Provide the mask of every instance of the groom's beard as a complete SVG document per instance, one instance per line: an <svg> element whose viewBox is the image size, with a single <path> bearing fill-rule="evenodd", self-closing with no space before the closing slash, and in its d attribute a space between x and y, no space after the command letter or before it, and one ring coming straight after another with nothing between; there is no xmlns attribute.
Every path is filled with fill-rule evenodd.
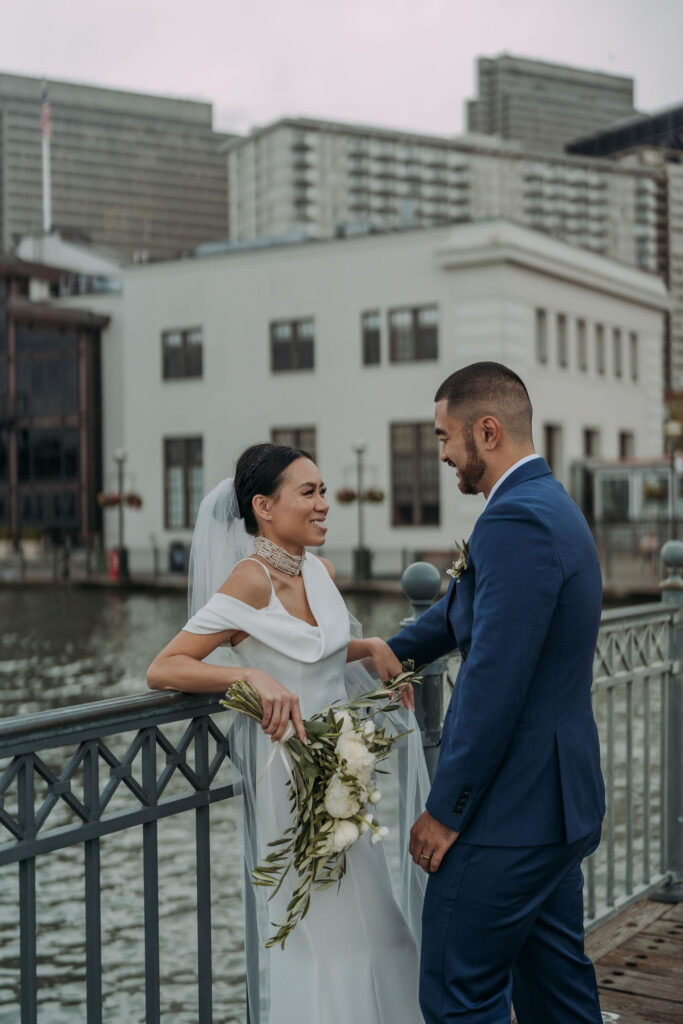
<svg viewBox="0 0 683 1024"><path fill-rule="evenodd" d="M464 466L458 466L459 482L459 488L463 494L477 494L481 492L480 482L487 468L485 461L480 456L476 447L472 425L468 425L464 431L464 438L467 460Z"/></svg>

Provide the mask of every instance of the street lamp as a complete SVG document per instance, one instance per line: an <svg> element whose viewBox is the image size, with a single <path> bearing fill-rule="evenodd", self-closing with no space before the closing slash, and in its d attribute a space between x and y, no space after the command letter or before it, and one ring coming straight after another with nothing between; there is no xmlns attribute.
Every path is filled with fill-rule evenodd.
<svg viewBox="0 0 683 1024"><path fill-rule="evenodd" d="M370 578L370 551L365 547L364 536L363 461L363 456L367 446L365 440L357 437L352 446L356 456L357 490L358 518L358 546L354 551L354 577L358 580L366 580Z"/></svg>
<svg viewBox="0 0 683 1024"><path fill-rule="evenodd" d="M676 467L675 462L677 442L680 438L683 428L677 419L671 418L665 423L664 430L669 456L670 494L669 508L670 512L670 539L677 539L677 505L676 482Z"/></svg>
<svg viewBox="0 0 683 1024"><path fill-rule="evenodd" d="M124 546L124 467L127 456L125 449L119 448L114 452L114 460L117 466L117 485L119 501L118 504L118 548L119 570L119 581L124 581L128 579L128 554L127 550Z"/></svg>

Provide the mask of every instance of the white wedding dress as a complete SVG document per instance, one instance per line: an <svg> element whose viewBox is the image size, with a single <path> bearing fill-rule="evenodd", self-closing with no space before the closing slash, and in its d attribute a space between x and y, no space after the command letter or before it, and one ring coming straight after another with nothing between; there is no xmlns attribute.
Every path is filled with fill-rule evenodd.
<svg viewBox="0 0 683 1024"><path fill-rule="evenodd" d="M386 796L376 813L383 823L392 811L399 822L392 828L393 850L371 842L371 833L364 835L348 852L346 873L339 886L314 891L307 916L295 928L284 946L265 950L264 943L283 919L296 877L293 868L275 899L266 902L272 890L252 886L247 873L270 852L267 844L291 823L285 766L277 755L263 778L257 782L273 750L272 742L256 723L238 714L231 730L231 757L244 779L245 811L245 895L247 970L252 1024L419 1024L422 1020L418 1005L418 955L421 900L426 875L413 865L407 852L408 828L423 808L428 782L413 713L400 712L391 715L392 732L413 728L397 755L400 763L393 776L378 775L378 784ZM272 590L268 606L258 610L218 592L186 623L185 630L202 635L235 628L250 635L235 648L220 648L207 660L253 667L266 671L299 696L303 717L309 717L326 706L376 687L377 683L359 664L345 665L349 637L349 615L342 598L320 559L307 553L302 571L308 602L318 625L313 626L289 614Z"/></svg>

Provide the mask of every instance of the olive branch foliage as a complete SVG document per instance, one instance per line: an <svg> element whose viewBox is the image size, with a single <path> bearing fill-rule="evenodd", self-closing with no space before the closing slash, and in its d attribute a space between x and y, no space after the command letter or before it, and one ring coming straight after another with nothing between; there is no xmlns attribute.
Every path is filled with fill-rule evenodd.
<svg viewBox="0 0 683 1024"><path fill-rule="evenodd" d="M296 734L280 741L290 762L291 772L288 791L293 818L292 824L276 839L268 843L272 850L252 872L253 885L273 887L269 900L275 896L293 867L298 877L288 904L284 921L273 925L277 932L266 941L266 948L279 944L284 948L287 938L309 909L313 888L322 889L341 882L346 870L346 849L334 851L332 842L336 821L325 808L325 795L329 781L337 774L360 805L360 810L349 819L361 827L379 833L380 825L375 817L370 820L365 808L368 795L367 780L361 781L337 755L337 744L344 726L339 713L347 712L359 737L378 762L388 756L394 744L412 730L388 735L384 726L377 727L369 735L362 733L366 723L376 715L397 710L408 684L421 682L411 660L402 662L403 671L392 677L380 688L364 693L345 703L333 703L303 723L308 741L305 745ZM260 723L263 718L263 707L258 693L247 681L239 680L232 684L221 704L245 715Z"/></svg>

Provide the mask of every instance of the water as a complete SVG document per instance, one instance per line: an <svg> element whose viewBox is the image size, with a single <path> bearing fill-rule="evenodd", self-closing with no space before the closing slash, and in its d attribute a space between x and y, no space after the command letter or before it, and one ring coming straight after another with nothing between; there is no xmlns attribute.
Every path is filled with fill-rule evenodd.
<svg viewBox="0 0 683 1024"><path fill-rule="evenodd" d="M183 594L136 594L108 590L0 589L0 718L141 692L148 663L186 621L186 601ZM39 1006L39 1024L86 1024L83 851L78 846L37 860L37 891ZM102 893L103 1015L106 1024L144 1023L143 879L140 829L133 829L101 840ZM194 816L191 811L159 822L159 856L162 1019L178 1024L196 1023L196 904ZM212 860L214 1020L223 1024L242 1024L245 1019L242 914L240 890L241 863L238 834L239 801L227 801L212 807ZM0 869L0 1024L16 1024L19 1020L18 872L15 866ZM409 608L403 597L348 596L349 609L363 622L366 635L390 635ZM131 735L107 743L120 756ZM60 771L72 751L67 749L52 770ZM50 825L69 818L56 807ZM131 803L121 786L114 800Z"/></svg>

